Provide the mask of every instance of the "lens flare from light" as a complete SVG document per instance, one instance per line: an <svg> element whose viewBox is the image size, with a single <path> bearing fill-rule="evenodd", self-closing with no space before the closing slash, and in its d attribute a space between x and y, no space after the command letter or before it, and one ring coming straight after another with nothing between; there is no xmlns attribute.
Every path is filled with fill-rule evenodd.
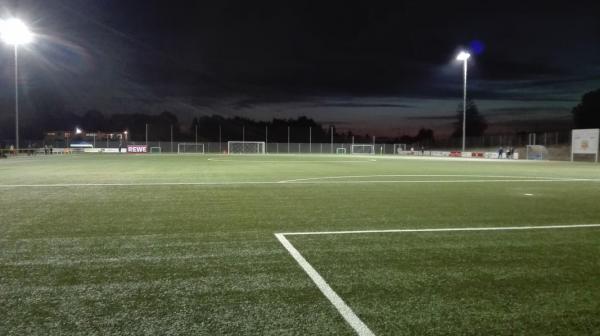
<svg viewBox="0 0 600 336"><path fill-rule="evenodd" d="M6 43L12 45L21 45L29 43L33 41L33 35L29 29L24 22L18 19L14 18L4 20L0 20L0 38Z"/></svg>

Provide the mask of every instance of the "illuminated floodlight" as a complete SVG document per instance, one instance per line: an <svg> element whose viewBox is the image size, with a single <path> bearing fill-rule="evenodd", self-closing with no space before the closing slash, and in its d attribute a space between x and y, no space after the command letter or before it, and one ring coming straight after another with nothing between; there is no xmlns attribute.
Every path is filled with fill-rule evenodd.
<svg viewBox="0 0 600 336"><path fill-rule="evenodd" d="M471 54L463 50L457 55L456 60L463 62L463 77L464 81L463 90L463 100L462 131L462 151L465 152L466 142L466 126L467 92L467 74L468 60L471 56Z"/></svg>
<svg viewBox="0 0 600 336"><path fill-rule="evenodd" d="M126 130L123 132L126 136L128 133L128 131Z"/></svg>
<svg viewBox="0 0 600 336"><path fill-rule="evenodd" d="M26 44L32 42L34 36L24 22L16 18L8 18L10 19L0 20L0 37L5 43L16 46Z"/></svg>
<svg viewBox="0 0 600 336"><path fill-rule="evenodd" d="M469 59L471 55L470 54L470 53L463 51L462 51L457 55L456 59L460 61L465 61Z"/></svg>
<svg viewBox="0 0 600 336"><path fill-rule="evenodd" d="M33 38L33 35L25 24L20 20L16 18L9 18L7 19L0 19L0 39L14 48L14 69L15 77L14 75L15 85L15 145L18 152L19 146L19 90L18 85L19 81L18 70L18 46L32 42Z"/></svg>
<svg viewBox="0 0 600 336"><path fill-rule="evenodd" d="M75 134L76 134L78 135L83 133L83 131L78 127L76 127L75 130Z"/></svg>

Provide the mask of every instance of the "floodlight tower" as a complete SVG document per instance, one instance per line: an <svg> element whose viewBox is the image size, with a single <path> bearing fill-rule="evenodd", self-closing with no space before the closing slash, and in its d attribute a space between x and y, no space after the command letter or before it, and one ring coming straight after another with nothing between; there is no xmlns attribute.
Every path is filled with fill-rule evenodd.
<svg viewBox="0 0 600 336"><path fill-rule="evenodd" d="M20 20L16 18L8 18L10 19L0 20L0 38L6 43L14 47L14 63L15 85L15 148L18 154L19 144L19 106L18 73L18 46L30 43L33 39L33 35L25 24Z"/></svg>
<svg viewBox="0 0 600 336"><path fill-rule="evenodd" d="M468 60L471 56L469 52L461 51L456 58L459 61L463 61L464 84L463 87L463 109L462 132L462 151L465 152L466 134L466 112L467 90L467 70Z"/></svg>

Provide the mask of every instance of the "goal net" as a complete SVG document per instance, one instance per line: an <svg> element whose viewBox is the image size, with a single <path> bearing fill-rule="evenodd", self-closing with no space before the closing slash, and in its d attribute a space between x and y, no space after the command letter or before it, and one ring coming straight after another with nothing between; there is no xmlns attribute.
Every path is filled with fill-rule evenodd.
<svg viewBox="0 0 600 336"><path fill-rule="evenodd" d="M542 160L546 158L548 154L548 151L546 147L541 145L527 145L526 150L526 154L527 160Z"/></svg>
<svg viewBox="0 0 600 336"><path fill-rule="evenodd" d="M396 154L402 154L406 151L407 145L405 144L394 144L393 153Z"/></svg>
<svg viewBox="0 0 600 336"><path fill-rule="evenodd" d="M346 148L336 148L336 154L346 154Z"/></svg>
<svg viewBox="0 0 600 336"><path fill-rule="evenodd" d="M181 154L204 154L204 144L198 143L179 143L178 146L178 153Z"/></svg>
<svg viewBox="0 0 600 336"><path fill-rule="evenodd" d="M265 142L229 141L228 142L228 154L265 154Z"/></svg>
<svg viewBox="0 0 600 336"><path fill-rule="evenodd" d="M351 147L351 154L367 154L371 155L376 153L375 152L374 145L362 144L353 144Z"/></svg>
<svg viewBox="0 0 600 336"><path fill-rule="evenodd" d="M150 153L161 153L162 151L161 147L150 147Z"/></svg>

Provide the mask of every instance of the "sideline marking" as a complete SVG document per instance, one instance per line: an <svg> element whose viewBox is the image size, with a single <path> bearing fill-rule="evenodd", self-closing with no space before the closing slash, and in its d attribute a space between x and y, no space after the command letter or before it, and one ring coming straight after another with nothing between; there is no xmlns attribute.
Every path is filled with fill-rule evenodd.
<svg viewBox="0 0 600 336"><path fill-rule="evenodd" d="M490 231L513 230L532 230L555 229L583 228L600 227L600 224L575 224L573 225L522 226L498 227L475 227L453 228L407 229L373 230L339 231L292 232L288 233L275 233L274 235L316 285L323 294L333 305L347 322L356 332L359 336L374 336L374 334L368 327L330 286L325 280L291 243L285 236L288 235L315 235L338 234L384 233L421 232L443 232L466 231Z"/></svg>
<svg viewBox="0 0 600 336"><path fill-rule="evenodd" d="M531 182L600 182L600 179L554 178L528 178L524 177L515 179L488 179L466 180L355 180L341 181L337 180L307 179L276 181L242 181L220 182L160 182L138 183L70 183L48 184L0 184L0 188L10 188L27 187L31 188L40 187L103 187L118 186L122 187L149 186L217 186L240 185L257 185L280 184L376 184L387 183L392 184L396 183L400 184L405 183L470 183Z"/></svg>

